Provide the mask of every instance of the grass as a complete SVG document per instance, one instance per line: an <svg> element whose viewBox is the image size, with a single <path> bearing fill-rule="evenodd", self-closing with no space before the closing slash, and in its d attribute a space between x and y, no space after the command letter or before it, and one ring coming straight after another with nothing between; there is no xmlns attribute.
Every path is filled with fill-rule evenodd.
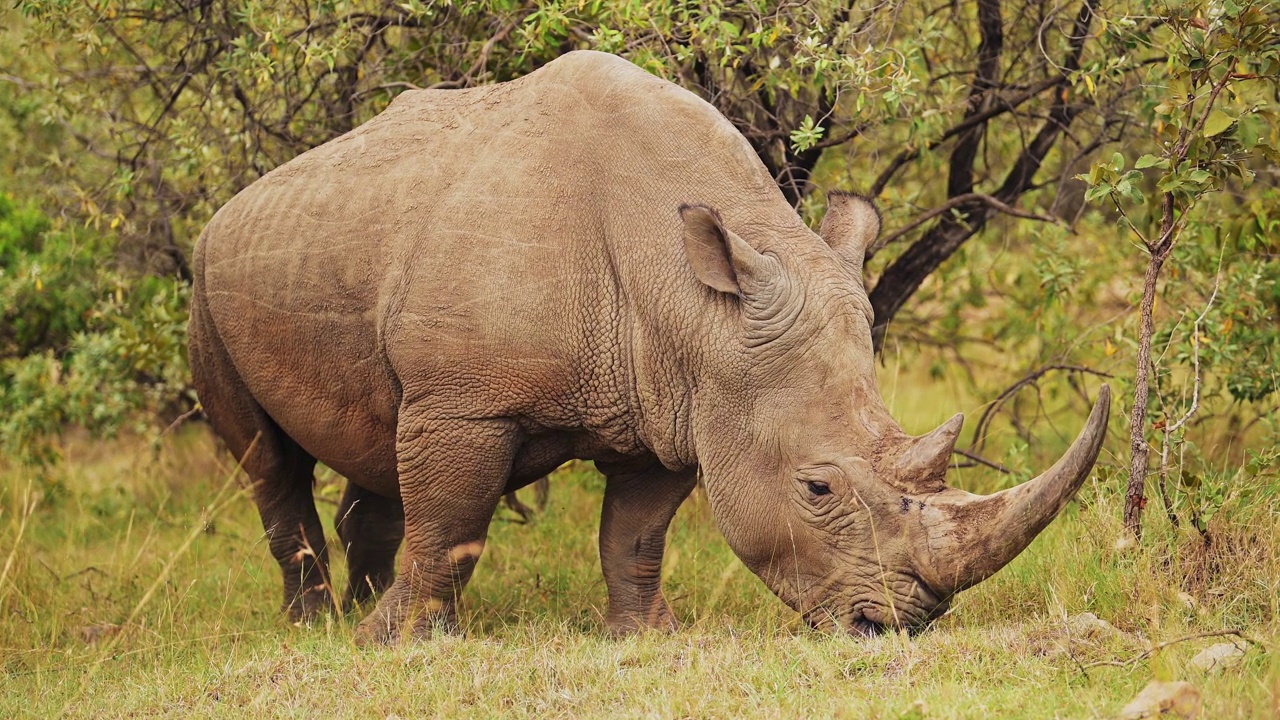
<svg viewBox="0 0 1280 720"><path fill-rule="evenodd" d="M1205 718L1272 718L1280 716L1280 620L1280 505L1273 498L1220 513L1212 553L1195 538L1163 531L1157 513L1149 515L1150 536L1141 548L1118 550L1118 479L1094 481L1074 507L1006 570L960 597L953 612L924 634L861 641L812 633L734 558L716 529L704 497L696 492L672 524L666 591L684 627L679 633L612 640L603 631L605 596L595 545L602 481L587 464L570 464L553 477L549 509L527 526L500 509L484 556L465 596L462 621L468 636L380 649L358 650L351 641L355 618L329 617L311 627L292 627L277 613L280 583L253 506L202 428L193 428L155 449L142 442L70 443L67 461L43 480L21 468L0 469L0 717L246 716L305 717L626 717L823 716L861 718L1110 718L1151 679L1189 679L1205 695ZM1240 666L1209 676L1187 664L1198 651L1224 638L1188 639L1136 660L1151 644L1226 628L1240 629L1254 640ZM1114 624L1116 632L1071 633L1066 619L1089 611ZM341 479L323 475L318 490L323 515L334 514Z"/></svg>

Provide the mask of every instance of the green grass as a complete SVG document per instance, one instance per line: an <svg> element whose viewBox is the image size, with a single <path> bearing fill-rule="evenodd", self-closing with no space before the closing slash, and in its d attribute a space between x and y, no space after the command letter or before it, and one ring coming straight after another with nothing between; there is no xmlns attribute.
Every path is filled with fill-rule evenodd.
<svg viewBox="0 0 1280 720"><path fill-rule="evenodd" d="M44 480L21 468L0 469L0 717L226 716L231 717L606 717L829 716L859 718L1111 717L1151 679L1187 679L1203 691L1208 718L1280 717L1280 665L1272 653L1280 640L1280 509L1275 500L1222 512L1212 553L1193 538L1165 532L1155 512L1143 548L1118 552L1119 520L1118 478L1087 487L1076 505L1008 569L960 597L952 612L925 634L862 641L811 633L734 558L713 524L705 498L696 492L672 525L666 591L684 629L614 641L603 630L605 595L594 544L603 482L586 463L567 466L553 477L549 509L528 526L500 509L482 560L463 600L464 638L449 637L383 649L356 649L351 638L356 618L329 617L310 627L291 627L278 613L280 582L251 503L202 429L193 428L154 451L142 443L71 443L68 460ZM1233 627L1258 640L1239 667L1209 677L1187 666L1193 654L1221 638L1190 639L1122 667L1089 663L1130 661L1156 642ZM1065 618L1089 611L1113 623L1120 632L1068 639ZM338 478L321 477L322 515L332 515L340 489Z"/></svg>

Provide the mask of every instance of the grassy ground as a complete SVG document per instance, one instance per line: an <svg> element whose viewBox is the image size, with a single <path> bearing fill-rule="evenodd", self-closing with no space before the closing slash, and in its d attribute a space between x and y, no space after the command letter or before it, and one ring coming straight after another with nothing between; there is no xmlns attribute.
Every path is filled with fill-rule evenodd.
<svg viewBox="0 0 1280 720"><path fill-rule="evenodd" d="M1280 526L1275 499L1237 510L1211 553L1192 538L1153 535L1141 549L1116 550L1119 498L1095 481L1071 510L1009 568L959 598L954 610L927 633L862 641L811 633L730 554L698 493L682 509L672 528L665 587L684 630L614 641L603 633L604 590L594 543L603 481L585 463L557 472L547 512L527 526L500 509L485 555L465 596L462 622L469 636L376 650L358 650L351 641L355 618L332 617L312 627L290 627L277 613L280 584L253 507L201 428L193 428L154 451L143 443L75 444L67 462L43 482L21 469L0 470L0 717L244 716L405 718L426 716L599 717L831 716L861 718L1113 717L1151 678L1191 680L1205 695L1205 718L1280 718L1280 665L1273 652L1280 640ZM1208 676L1187 664L1198 651L1225 638L1187 639L1138 660L1151 644L1231 627L1256 639L1239 667ZM1113 623L1115 630L1071 630L1067 619L1087 611ZM340 489L338 478L321 478L322 515L332 515Z"/></svg>

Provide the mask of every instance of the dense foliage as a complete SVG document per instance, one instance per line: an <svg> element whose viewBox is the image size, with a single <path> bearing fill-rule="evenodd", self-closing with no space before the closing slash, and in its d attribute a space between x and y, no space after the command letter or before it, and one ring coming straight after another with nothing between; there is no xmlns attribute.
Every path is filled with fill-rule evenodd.
<svg viewBox="0 0 1280 720"><path fill-rule="evenodd" d="M70 423L100 434L112 434L127 423L172 412L174 405L188 398L185 358L185 284L158 277L128 275L103 264L113 248L94 232L55 230L49 218L31 207L18 207L7 195L0 196L0 451L26 461L46 463L56 458L56 436Z"/></svg>

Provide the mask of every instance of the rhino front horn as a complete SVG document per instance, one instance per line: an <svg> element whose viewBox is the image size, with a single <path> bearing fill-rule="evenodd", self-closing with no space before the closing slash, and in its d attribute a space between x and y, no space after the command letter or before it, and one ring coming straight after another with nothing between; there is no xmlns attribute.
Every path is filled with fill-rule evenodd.
<svg viewBox="0 0 1280 720"><path fill-rule="evenodd" d="M1105 383L1100 389L1089 419L1077 438L1062 458L1045 473L1016 487L986 496L978 496L953 488L917 497L924 503L919 515L924 541L918 545L923 551L919 568L924 579L937 591L958 592L988 578L1018 555L1057 516L1078 490L1094 465L1104 440L1109 415L1110 393Z"/></svg>

